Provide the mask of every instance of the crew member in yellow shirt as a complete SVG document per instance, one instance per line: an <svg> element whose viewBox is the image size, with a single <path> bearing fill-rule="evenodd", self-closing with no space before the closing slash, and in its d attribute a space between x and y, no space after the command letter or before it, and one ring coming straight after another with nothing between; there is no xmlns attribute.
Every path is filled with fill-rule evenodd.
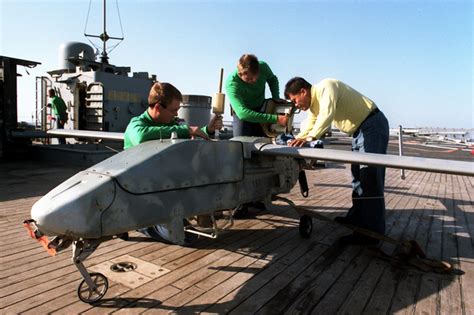
<svg viewBox="0 0 474 315"><path fill-rule="evenodd" d="M300 133L287 145L292 146L302 146L307 142L320 138L331 124L340 130L352 136L352 151L386 154L389 136L389 126L386 118L373 101L344 83L334 79L325 79L313 85L300 77L294 77L285 85L285 97L294 103L296 107L304 111L309 111ZM351 170L353 178L352 206L345 217L338 217L334 220L343 223L348 223L383 234L385 233L385 212L384 189L385 168L362 165L352 165ZM356 233L342 237L341 241L346 244L360 244L373 245L378 244L378 240Z"/></svg>

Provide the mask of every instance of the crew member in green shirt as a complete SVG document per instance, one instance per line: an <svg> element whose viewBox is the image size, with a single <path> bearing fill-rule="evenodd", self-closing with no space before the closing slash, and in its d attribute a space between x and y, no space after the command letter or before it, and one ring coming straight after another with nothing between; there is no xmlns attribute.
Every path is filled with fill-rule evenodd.
<svg viewBox="0 0 474 315"><path fill-rule="evenodd" d="M197 126L189 126L185 124L180 124L177 119L177 115L182 99L182 93L170 83L157 82L151 87L148 99L149 106L145 112L139 116L132 118L126 129L124 137L124 149L127 149L149 140L170 138L172 132L176 132L178 138L200 137L208 140L210 135L214 134L215 130L221 129L223 125L222 116L216 115L213 117L208 125L201 128ZM168 230L164 225L156 225L154 226L139 230L144 234L160 241L170 242ZM185 236L185 242L189 243L194 234Z"/></svg>
<svg viewBox="0 0 474 315"><path fill-rule="evenodd" d="M332 79L325 79L313 85L300 77L295 77L286 83L285 92L285 97L294 103L296 107L304 111L308 111L308 115L301 131L293 141L289 142L288 146L303 146L307 142L320 138L332 123L340 130L352 136L352 151L386 154L389 137L389 127L387 119L374 102L348 85L338 80ZM352 206L345 217L336 217L337 222L350 224L374 231L381 234L385 234L385 213L384 188L385 168L366 165L355 165L351 165L352 179ZM341 241L346 244L374 245L379 243L379 240L357 233L342 237Z"/></svg>
<svg viewBox="0 0 474 315"><path fill-rule="evenodd" d="M126 129L124 137L124 150L146 141L157 139L169 139L172 132L176 132L178 138L200 137L205 139L209 139L209 135L222 128L222 116L218 115L214 116L208 125L201 128L197 126L190 126L178 123L177 115L182 99L182 93L171 84L158 82L151 87L148 99L149 106L147 110L139 116L132 118Z"/></svg>
<svg viewBox="0 0 474 315"><path fill-rule="evenodd" d="M54 115L55 116L56 126L57 129L64 129L64 126L68 119L67 111L67 107L64 101L61 97L57 96L54 89L49 89L48 91L48 95L51 100L49 105L48 103L48 107L51 107ZM59 144L66 144L65 138L59 138Z"/></svg>
<svg viewBox="0 0 474 315"><path fill-rule="evenodd" d="M288 118L284 115L269 114L262 112L262 108L265 98L265 88L268 83L273 99L279 101L279 84L277 76L274 75L268 64L263 61L259 61L257 57L251 54L243 54L239 60L236 70L230 74L226 81L226 90L233 112L233 136L265 136L261 127L260 123L277 123L282 126L286 126Z"/></svg>

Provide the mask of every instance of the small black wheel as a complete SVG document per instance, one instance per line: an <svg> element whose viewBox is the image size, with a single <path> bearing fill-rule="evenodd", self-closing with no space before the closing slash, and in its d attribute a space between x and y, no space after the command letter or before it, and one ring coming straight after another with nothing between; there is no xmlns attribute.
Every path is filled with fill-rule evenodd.
<svg viewBox="0 0 474 315"><path fill-rule="evenodd" d="M306 239L310 237L312 232L312 221L311 217L307 215L304 215L300 217L299 228L300 235L301 237Z"/></svg>
<svg viewBox="0 0 474 315"><path fill-rule="evenodd" d="M99 301L106 293L108 289L108 280L103 274L99 273L89 273L91 278L96 287L95 290L89 287L84 278L77 289L77 293L80 300L86 303L93 303Z"/></svg>

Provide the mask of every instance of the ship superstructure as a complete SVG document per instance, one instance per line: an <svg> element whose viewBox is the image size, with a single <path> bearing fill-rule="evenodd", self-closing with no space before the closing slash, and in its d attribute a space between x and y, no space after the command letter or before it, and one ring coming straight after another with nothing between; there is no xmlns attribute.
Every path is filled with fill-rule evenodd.
<svg viewBox="0 0 474 315"><path fill-rule="evenodd" d="M59 51L60 69L47 72L49 76L37 77L37 87L41 96L38 100L37 109L38 116L36 121L43 131L52 128L51 121L48 117L49 112L45 106L46 102L47 89L53 88L66 103L68 108L68 121L65 126L66 129L123 132L131 118L142 113L147 106L147 98L150 87L156 79L155 75L150 75L146 72L135 72L130 75L130 67L117 66L101 61L97 61L93 48L85 43L75 42L68 42L60 46Z"/></svg>

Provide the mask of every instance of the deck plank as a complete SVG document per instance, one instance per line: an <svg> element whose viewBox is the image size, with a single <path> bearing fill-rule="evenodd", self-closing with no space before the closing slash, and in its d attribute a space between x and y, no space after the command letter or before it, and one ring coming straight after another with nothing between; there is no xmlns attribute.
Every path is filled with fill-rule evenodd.
<svg viewBox="0 0 474 315"><path fill-rule="evenodd" d="M428 234L427 240L424 247L427 257L435 259L441 259L442 243L441 245L442 235L442 222L440 219L440 214L443 210L443 204L436 199L441 191L441 187L439 184L440 174L432 174L429 182L432 183L428 195L428 199L425 204L426 208L430 210L429 219L430 217L430 228ZM421 277L415 311L418 314L433 314L438 312L439 308L439 276L432 273L423 273Z"/></svg>
<svg viewBox="0 0 474 315"><path fill-rule="evenodd" d="M392 305L393 298L396 293L399 284L405 277L405 272L402 270L391 268L387 266L378 282L370 299L364 309L364 312L371 313L387 313ZM415 207L418 201L418 198L414 198L415 193L410 189L407 189L405 199L399 205L398 211L403 213L399 218L389 234L392 237L398 240L407 239L411 238L410 231L416 229L415 211L416 213ZM394 245L386 243L382 247L385 252L390 253L396 249ZM416 182L417 173L409 175L415 177L412 182ZM413 307L413 304L409 303L409 307Z"/></svg>
<svg viewBox="0 0 474 315"><path fill-rule="evenodd" d="M250 299L254 299L256 291L260 290L276 277L280 275L285 275L292 272L291 268L297 268L305 265L309 263L308 259L312 260L315 258L307 256L309 255L317 257L324 252L327 246L317 241L307 242L300 242L293 240L291 242L295 247L283 257L266 265L264 269L253 277L243 285L230 292L218 300L219 301L210 307L206 308L206 312L219 313L229 312L239 306L242 302ZM320 228L319 237L324 237L333 231L330 227ZM197 304L200 301L192 301Z"/></svg>
<svg viewBox="0 0 474 315"><path fill-rule="evenodd" d="M442 185L444 191L443 195L440 195L440 199L445 208L443 219L443 246L442 259L448 261L456 268L460 267L458 256L457 231L459 230L455 219L453 206L454 202L453 197L452 177L449 175L443 174ZM440 312L443 314L462 314L462 309L461 286L459 277L453 276L440 279Z"/></svg>
<svg viewBox="0 0 474 315"><path fill-rule="evenodd" d="M463 314L470 314L474 313L474 294L470 293L469 292L474 282L474 260L473 237L474 228L473 230L469 224L468 218L473 218L474 214L474 208L472 200L472 196L468 193L473 191L471 186L466 191L466 186L468 186L469 182L467 177L453 177L453 182L457 183L456 188L454 191L454 203L453 205L455 218L458 223L457 226L461 228L457 233L457 238L459 253L459 267L465 274L460 278L461 290L463 305Z"/></svg>
<svg viewBox="0 0 474 315"><path fill-rule="evenodd" d="M410 234L415 235L411 238L420 244L420 248L426 248L430 227L430 218L432 211L428 205L430 189L430 186L425 184L433 178L434 174L423 174L425 175L415 182L418 187L414 193L414 197L418 196L416 205L417 213L417 222L415 230L413 232L413 226ZM420 290L420 285L422 273L416 270L409 270L404 274L403 274L397 288L396 294L394 296L390 312L396 314L413 314L415 310L416 306L417 297Z"/></svg>
<svg viewBox="0 0 474 315"><path fill-rule="evenodd" d="M406 205L408 209L412 208L413 213L403 233L403 239L410 240L414 240L418 242L422 248L426 242L427 233L429 229L429 224L425 217L427 214L425 210L427 190L430 187L424 183L429 182L431 174L427 174L419 173L418 177L411 179L412 187L410 190L410 203ZM403 314L413 314L415 309L416 299L418 292L421 275L418 270L414 269L399 273L400 277L392 299L390 313Z"/></svg>
<svg viewBox="0 0 474 315"><path fill-rule="evenodd" d="M210 257L204 256L199 259L194 261L191 265L185 264L171 272L165 276L154 280L136 289L132 290L129 289L117 296L110 296L109 299L113 298L118 299L119 303L115 304L115 308L123 308L127 309L132 308L138 308L139 306L144 304L141 296L153 295L155 300L148 299L145 305L149 308L161 302L165 297L158 295L162 294L168 295L169 290L162 290L162 288L171 285L176 281L189 274L201 269L207 261L217 259L214 255ZM175 255L176 252L182 250L186 250L188 254L192 255L193 252L198 250L194 248L185 248L175 245L169 245L164 249L169 248L173 249L170 253L174 255L174 256L174 259L183 261L181 255ZM77 302L78 306L81 310L81 312L89 311L94 312L94 309L90 307L85 308L84 303ZM243 228L248 227L250 220L245 220L236 224L236 228ZM229 237L235 241L238 239L238 233L234 233ZM222 245L213 246L217 252L218 248L222 248ZM166 260L167 263L171 263L174 261L170 258ZM256 225L250 225L251 228L255 229ZM248 242L249 240L244 239L240 242ZM178 292L182 291L173 286ZM210 242L203 241L208 244Z"/></svg>
<svg viewBox="0 0 474 315"><path fill-rule="evenodd" d="M349 230L326 222L314 220L313 234L309 240L301 240L298 231L298 215L286 204L278 201L267 211L252 211L248 219L238 220L232 229L215 240L200 240L192 247L168 245L148 240L136 232L131 232L131 240L125 242L119 239L102 244L84 264L89 267L126 254L168 268L170 272L135 289L112 282L104 299L95 306L79 302L75 292L82 277L71 263L69 250L50 258L36 242L28 238L21 222L28 217L32 205L44 194L80 169L64 165L30 164L20 166L11 162L0 167L0 222L0 313L104 314L115 312L133 314L145 312L164 313L251 313L300 312L353 314L360 313L432 314L437 313L470 314L474 308L473 285L474 279L474 255L472 235L474 231L474 179L470 177L406 171L407 179L401 181L398 170L387 170L386 184L387 234L396 238L415 239L425 248L428 256L452 262L464 275L442 275L395 267L359 247L337 248L335 241ZM345 164L328 163L328 168L307 171L310 193L310 198L302 198L297 184L286 196L298 204L331 217L345 214L351 203L350 172ZM395 248L385 244L381 248L390 251Z"/></svg>
<svg viewBox="0 0 474 315"><path fill-rule="evenodd" d="M358 292L356 291L352 291L359 277L366 277L366 273L370 273L372 268L381 271L380 266L373 266L373 264L369 265L374 259L368 255L361 255L358 259L361 261L351 266L354 270L350 272L345 271L341 278L337 280L335 284L313 311L314 315L320 313L326 310L330 313L336 313L341 305L343 305L352 292ZM366 303L361 303L361 301L367 301L367 290L361 290L361 295L354 299L359 306L359 311L362 311ZM391 236L392 226L390 217L388 217L387 226L387 234ZM346 313L350 311L356 313L357 311L354 312L354 308L350 307L339 311L342 313ZM352 302L349 302L345 304L345 308L350 305L352 306ZM424 186L418 185L417 190L419 190ZM416 183L419 181L417 177L416 181L412 179L412 182ZM400 188L406 187L400 185ZM388 212L394 212L392 210Z"/></svg>
<svg viewBox="0 0 474 315"><path fill-rule="evenodd" d="M306 288L312 285L311 283L327 283L327 281L309 281L308 280L309 284L304 282L298 286L293 283L289 285L289 288L285 288L280 290L280 294L269 303L262 308L259 312L264 313L272 313L276 312L280 309L285 309L282 306L281 301L287 300L290 301L294 300L295 296L301 296L301 293L296 290L297 294L287 294L290 292L295 291L295 288ZM320 291L321 287L316 286L316 291L310 294L317 295L312 298L310 303L314 304L318 302L317 296L322 294ZM390 218L393 213L389 213L387 222L390 227L391 222ZM393 202L392 196L388 196L387 203L389 204ZM300 306L299 309L302 311L309 311L304 308ZM327 296L329 297L334 295L329 293ZM290 308L289 312L291 313L292 309ZM350 198L348 198L349 202L350 204ZM391 189L396 188L395 186ZM310 309L312 307L307 307ZM298 306L295 307L298 308Z"/></svg>

